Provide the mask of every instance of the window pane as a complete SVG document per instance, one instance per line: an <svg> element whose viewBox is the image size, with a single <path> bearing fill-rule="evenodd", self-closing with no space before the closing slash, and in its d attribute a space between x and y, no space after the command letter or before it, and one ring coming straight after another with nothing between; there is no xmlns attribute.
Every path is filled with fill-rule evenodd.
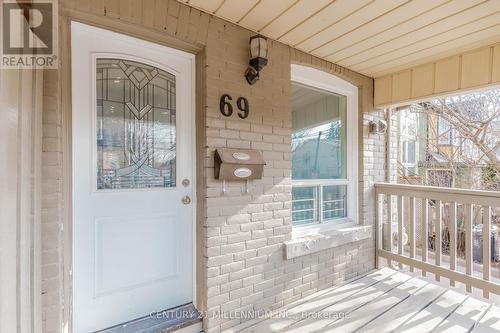
<svg viewBox="0 0 500 333"><path fill-rule="evenodd" d="M346 134L345 130L346 124L347 96L340 95L292 83L292 179L331 179L346 178Z"/></svg>
<svg viewBox="0 0 500 333"><path fill-rule="evenodd" d="M401 127L401 134L407 136L413 136L413 137L417 135L418 121L417 113L412 111L408 109L405 109L400 111Z"/></svg>
<svg viewBox="0 0 500 333"><path fill-rule="evenodd" d="M346 199L347 187L346 185L337 185L333 186L323 186L323 219L327 220L330 219L334 219L343 218L347 216L347 203Z"/></svg>
<svg viewBox="0 0 500 333"><path fill-rule="evenodd" d="M407 163L408 161L407 154L408 156L408 143L407 141L403 141L402 144L402 159L404 163Z"/></svg>
<svg viewBox="0 0 500 333"><path fill-rule="evenodd" d="M451 144L452 136L452 131L451 126L445 118L439 117L438 124L438 144L443 145L447 145Z"/></svg>
<svg viewBox="0 0 500 333"><path fill-rule="evenodd" d="M120 189L162 187L175 187L176 171L176 141L175 76L158 68L137 62L119 59L97 59L96 77L97 101L97 189Z"/></svg>
<svg viewBox="0 0 500 333"><path fill-rule="evenodd" d="M407 152L408 156L407 161L409 163L415 163L416 146L416 142L414 141L409 141L407 142L408 148Z"/></svg>
<svg viewBox="0 0 500 333"><path fill-rule="evenodd" d="M418 176L417 172L417 168L414 166L406 166L404 170L404 175L407 176Z"/></svg>
<svg viewBox="0 0 500 333"><path fill-rule="evenodd" d="M318 212L317 201L317 187L294 187L292 190L292 218L293 224L300 224L313 223L318 220L317 216Z"/></svg>

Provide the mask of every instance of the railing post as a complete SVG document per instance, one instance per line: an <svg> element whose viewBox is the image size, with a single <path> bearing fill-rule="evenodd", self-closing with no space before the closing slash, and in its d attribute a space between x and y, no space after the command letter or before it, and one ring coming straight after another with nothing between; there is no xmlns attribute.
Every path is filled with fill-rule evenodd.
<svg viewBox="0 0 500 333"><path fill-rule="evenodd" d="M392 246L393 248L392 239L392 195L388 194L386 195L387 205L387 218L388 222L386 225L386 235L385 233L386 246L389 252L392 252ZM391 267L392 263L391 259L388 259L387 262L388 266Z"/></svg>
<svg viewBox="0 0 500 333"><path fill-rule="evenodd" d="M436 200L436 209L435 232L435 262L436 266L441 266L442 244L441 238L442 230L442 201L440 200ZM436 281L440 281L440 276L436 273L435 276Z"/></svg>
<svg viewBox="0 0 500 333"><path fill-rule="evenodd" d="M403 237L404 215L404 206L403 197L402 195L398 195L397 199L398 221L398 253L399 255L403 255ZM403 268L403 264L399 261L399 268L401 269Z"/></svg>
<svg viewBox="0 0 500 333"><path fill-rule="evenodd" d="M456 257L457 249L457 243L456 245L457 239L457 203L453 201L450 205L450 270L454 271L456 270L457 256ZM450 279L450 285L454 287L455 285L455 280Z"/></svg>
<svg viewBox="0 0 500 333"><path fill-rule="evenodd" d="M491 259L491 233L490 229L491 223L491 207L487 206L483 206L483 230L482 228L483 236L483 278L485 281L489 281L491 276L491 267L490 263ZM489 298L489 289L486 284L483 290L483 297Z"/></svg>
<svg viewBox="0 0 500 333"><path fill-rule="evenodd" d="M415 252L416 248L415 239L416 239L415 234L415 198L410 196L409 201L409 246L410 258L414 259L415 257ZM410 264L410 272L414 272L414 266Z"/></svg>
<svg viewBox="0 0 500 333"><path fill-rule="evenodd" d="M382 239L383 217L383 203L382 194L377 193L379 192L375 188L375 197L376 203L375 210L376 208L375 222L376 232L375 236L376 240L375 253L375 265L378 270L380 267L378 251L382 248Z"/></svg>
<svg viewBox="0 0 500 333"><path fill-rule="evenodd" d="M472 244L472 205L470 204L465 204L465 246L466 268L466 275L472 275L473 271ZM470 284L467 284L466 287L467 292L472 292L472 288Z"/></svg>
<svg viewBox="0 0 500 333"><path fill-rule="evenodd" d="M429 204L429 200L427 198L423 198L422 201L422 238L423 236L422 245L422 260L423 262L427 262L428 256L428 216L429 212L428 208ZM422 274L425 278L426 274L426 271L422 269Z"/></svg>

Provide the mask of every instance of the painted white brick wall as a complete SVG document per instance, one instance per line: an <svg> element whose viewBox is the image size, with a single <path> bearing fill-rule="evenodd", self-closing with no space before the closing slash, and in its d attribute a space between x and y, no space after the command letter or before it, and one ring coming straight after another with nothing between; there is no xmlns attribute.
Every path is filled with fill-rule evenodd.
<svg viewBox="0 0 500 333"><path fill-rule="evenodd" d="M211 19L209 23L209 38L206 47L206 138L205 164L207 208L204 227L210 236L206 240L204 252L205 260L210 272L207 276L207 311L211 313L276 309L316 291L362 273L374 267L374 253L373 240L362 241L289 260L284 259L283 242L291 238L291 156L290 63L295 62L312 65L337 74L360 87L360 104L364 111L370 111L372 84L371 80L297 52L279 43L270 41L270 61L262 73L262 80L253 86L247 85L242 75L248 64L246 49L250 32L217 19ZM372 135L367 132L367 125L370 120L384 119L384 113L378 112L361 112L362 134L360 153L362 195L362 223L374 223L373 182L384 180L385 138L383 134ZM249 193L245 193L245 184L241 182L227 182L227 194L222 196L222 182L213 178L213 151L220 147L237 147L259 149L267 162L262 179L250 182ZM251 107L250 117L244 120L223 117L218 110L220 96L225 93L234 97L244 96L249 99ZM205 321L206 332L217 332L241 323L239 319L214 319L209 316Z"/></svg>
<svg viewBox="0 0 500 333"><path fill-rule="evenodd" d="M46 333L60 332L62 328L62 308L63 304L62 291L63 287L62 264L62 230L63 226L62 215L63 200L62 195L63 182L62 171L62 112L58 108L58 70L45 70L43 76L44 80L43 95L43 117L42 122L43 126L42 157L42 285L42 316L43 324L42 328Z"/></svg>

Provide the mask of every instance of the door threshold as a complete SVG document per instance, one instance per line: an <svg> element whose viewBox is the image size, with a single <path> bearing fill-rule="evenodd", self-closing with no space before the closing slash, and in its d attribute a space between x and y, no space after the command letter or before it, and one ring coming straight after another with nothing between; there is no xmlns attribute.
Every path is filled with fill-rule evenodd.
<svg viewBox="0 0 500 333"><path fill-rule="evenodd" d="M184 333L195 333L202 332L202 327L201 325L202 319L201 315L191 302L171 309L161 311L121 324L102 330L95 332L96 333L169 333L173 332Z"/></svg>

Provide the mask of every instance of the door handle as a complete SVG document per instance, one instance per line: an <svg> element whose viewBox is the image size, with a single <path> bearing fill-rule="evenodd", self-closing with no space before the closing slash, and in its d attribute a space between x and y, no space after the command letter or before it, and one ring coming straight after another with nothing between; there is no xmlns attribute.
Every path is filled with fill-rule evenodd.
<svg viewBox="0 0 500 333"><path fill-rule="evenodd" d="M190 204L191 202L191 198L187 195L185 195L182 199L182 203L186 205Z"/></svg>

